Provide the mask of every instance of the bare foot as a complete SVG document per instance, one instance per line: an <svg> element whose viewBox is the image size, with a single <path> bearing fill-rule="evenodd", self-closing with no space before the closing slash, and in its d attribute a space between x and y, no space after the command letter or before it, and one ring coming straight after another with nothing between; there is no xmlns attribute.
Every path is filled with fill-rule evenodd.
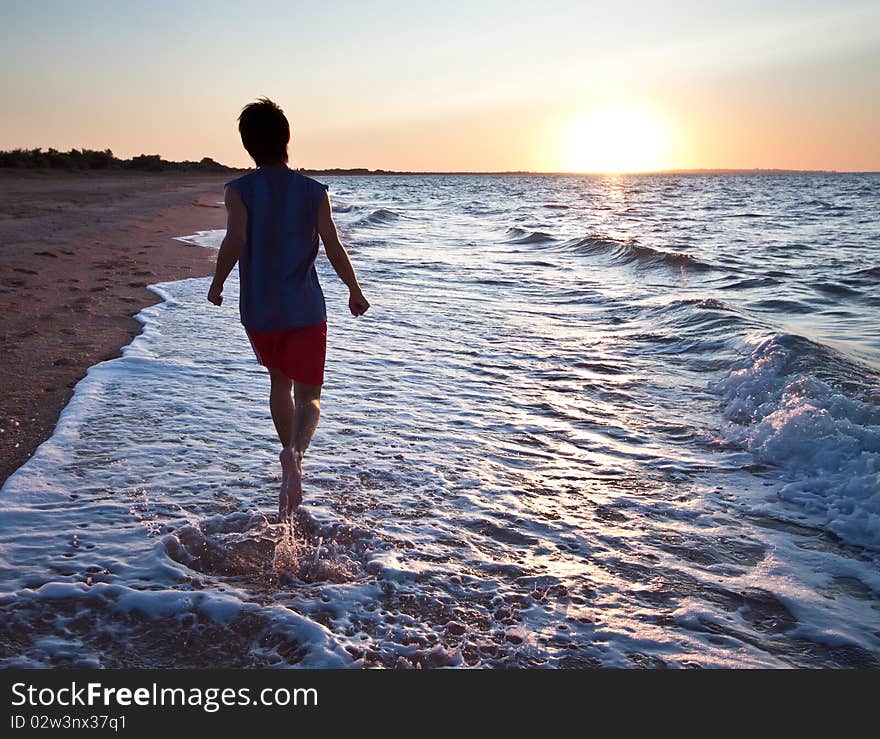
<svg viewBox="0 0 880 739"><path fill-rule="evenodd" d="M293 462L289 484L287 490L287 513L288 517L297 509L302 502L302 454L299 452L293 452Z"/></svg>

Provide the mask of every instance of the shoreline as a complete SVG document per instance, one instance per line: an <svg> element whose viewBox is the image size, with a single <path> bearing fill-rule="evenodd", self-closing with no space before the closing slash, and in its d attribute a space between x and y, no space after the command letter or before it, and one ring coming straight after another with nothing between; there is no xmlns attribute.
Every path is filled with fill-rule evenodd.
<svg viewBox="0 0 880 739"><path fill-rule="evenodd" d="M143 330L134 317L141 309L162 301L147 285L212 274L217 252L179 241L176 237L226 226L222 184L236 175L174 172L77 176L69 173L16 176L0 175L0 345L0 387L0 487L54 431L59 415L91 365L120 356L122 348Z"/></svg>

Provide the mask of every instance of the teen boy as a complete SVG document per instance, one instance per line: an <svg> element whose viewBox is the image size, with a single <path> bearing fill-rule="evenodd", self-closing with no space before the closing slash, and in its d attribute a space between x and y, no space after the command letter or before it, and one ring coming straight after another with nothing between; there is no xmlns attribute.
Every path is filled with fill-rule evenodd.
<svg viewBox="0 0 880 739"><path fill-rule="evenodd" d="M271 381L270 410L282 447L280 455L282 478L279 496L279 520L287 520L302 501L302 459L316 429L320 413L320 399L326 351L326 306L315 268L319 234L332 267L350 291L349 308L353 316L361 316L369 308L348 255L340 241L332 218L327 186L288 168L289 124L282 110L266 97L244 107L238 119L241 141L258 168L225 184L227 230L218 255L215 275L208 293L208 301L221 306L224 282L235 265L239 262L240 290L240 316L259 363L268 368Z"/></svg>

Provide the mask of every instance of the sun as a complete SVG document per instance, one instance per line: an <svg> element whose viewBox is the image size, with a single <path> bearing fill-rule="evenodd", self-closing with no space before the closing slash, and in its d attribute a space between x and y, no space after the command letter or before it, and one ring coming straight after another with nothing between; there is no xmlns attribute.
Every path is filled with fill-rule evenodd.
<svg viewBox="0 0 880 739"><path fill-rule="evenodd" d="M667 137L665 129L657 117L644 110L624 105L608 105L594 110L579 118L571 125L565 137L563 155L566 168L575 172L615 173L655 171L664 168L666 161Z"/></svg>

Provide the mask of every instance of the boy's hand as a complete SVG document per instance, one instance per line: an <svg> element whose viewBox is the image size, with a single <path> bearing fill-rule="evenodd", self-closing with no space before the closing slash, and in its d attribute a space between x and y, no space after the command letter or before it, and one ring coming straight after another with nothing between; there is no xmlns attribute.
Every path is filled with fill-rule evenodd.
<svg viewBox="0 0 880 739"><path fill-rule="evenodd" d="M212 282L208 292L207 299L213 304L217 306L221 306L223 298L222 295L223 285L218 285Z"/></svg>
<svg viewBox="0 0 880 739"><path fill-rule="evenodd" d="M370 306L370 304L359 289L350 291L349 304L349 308L353 316L359 316L364 314Z"/></svg>

